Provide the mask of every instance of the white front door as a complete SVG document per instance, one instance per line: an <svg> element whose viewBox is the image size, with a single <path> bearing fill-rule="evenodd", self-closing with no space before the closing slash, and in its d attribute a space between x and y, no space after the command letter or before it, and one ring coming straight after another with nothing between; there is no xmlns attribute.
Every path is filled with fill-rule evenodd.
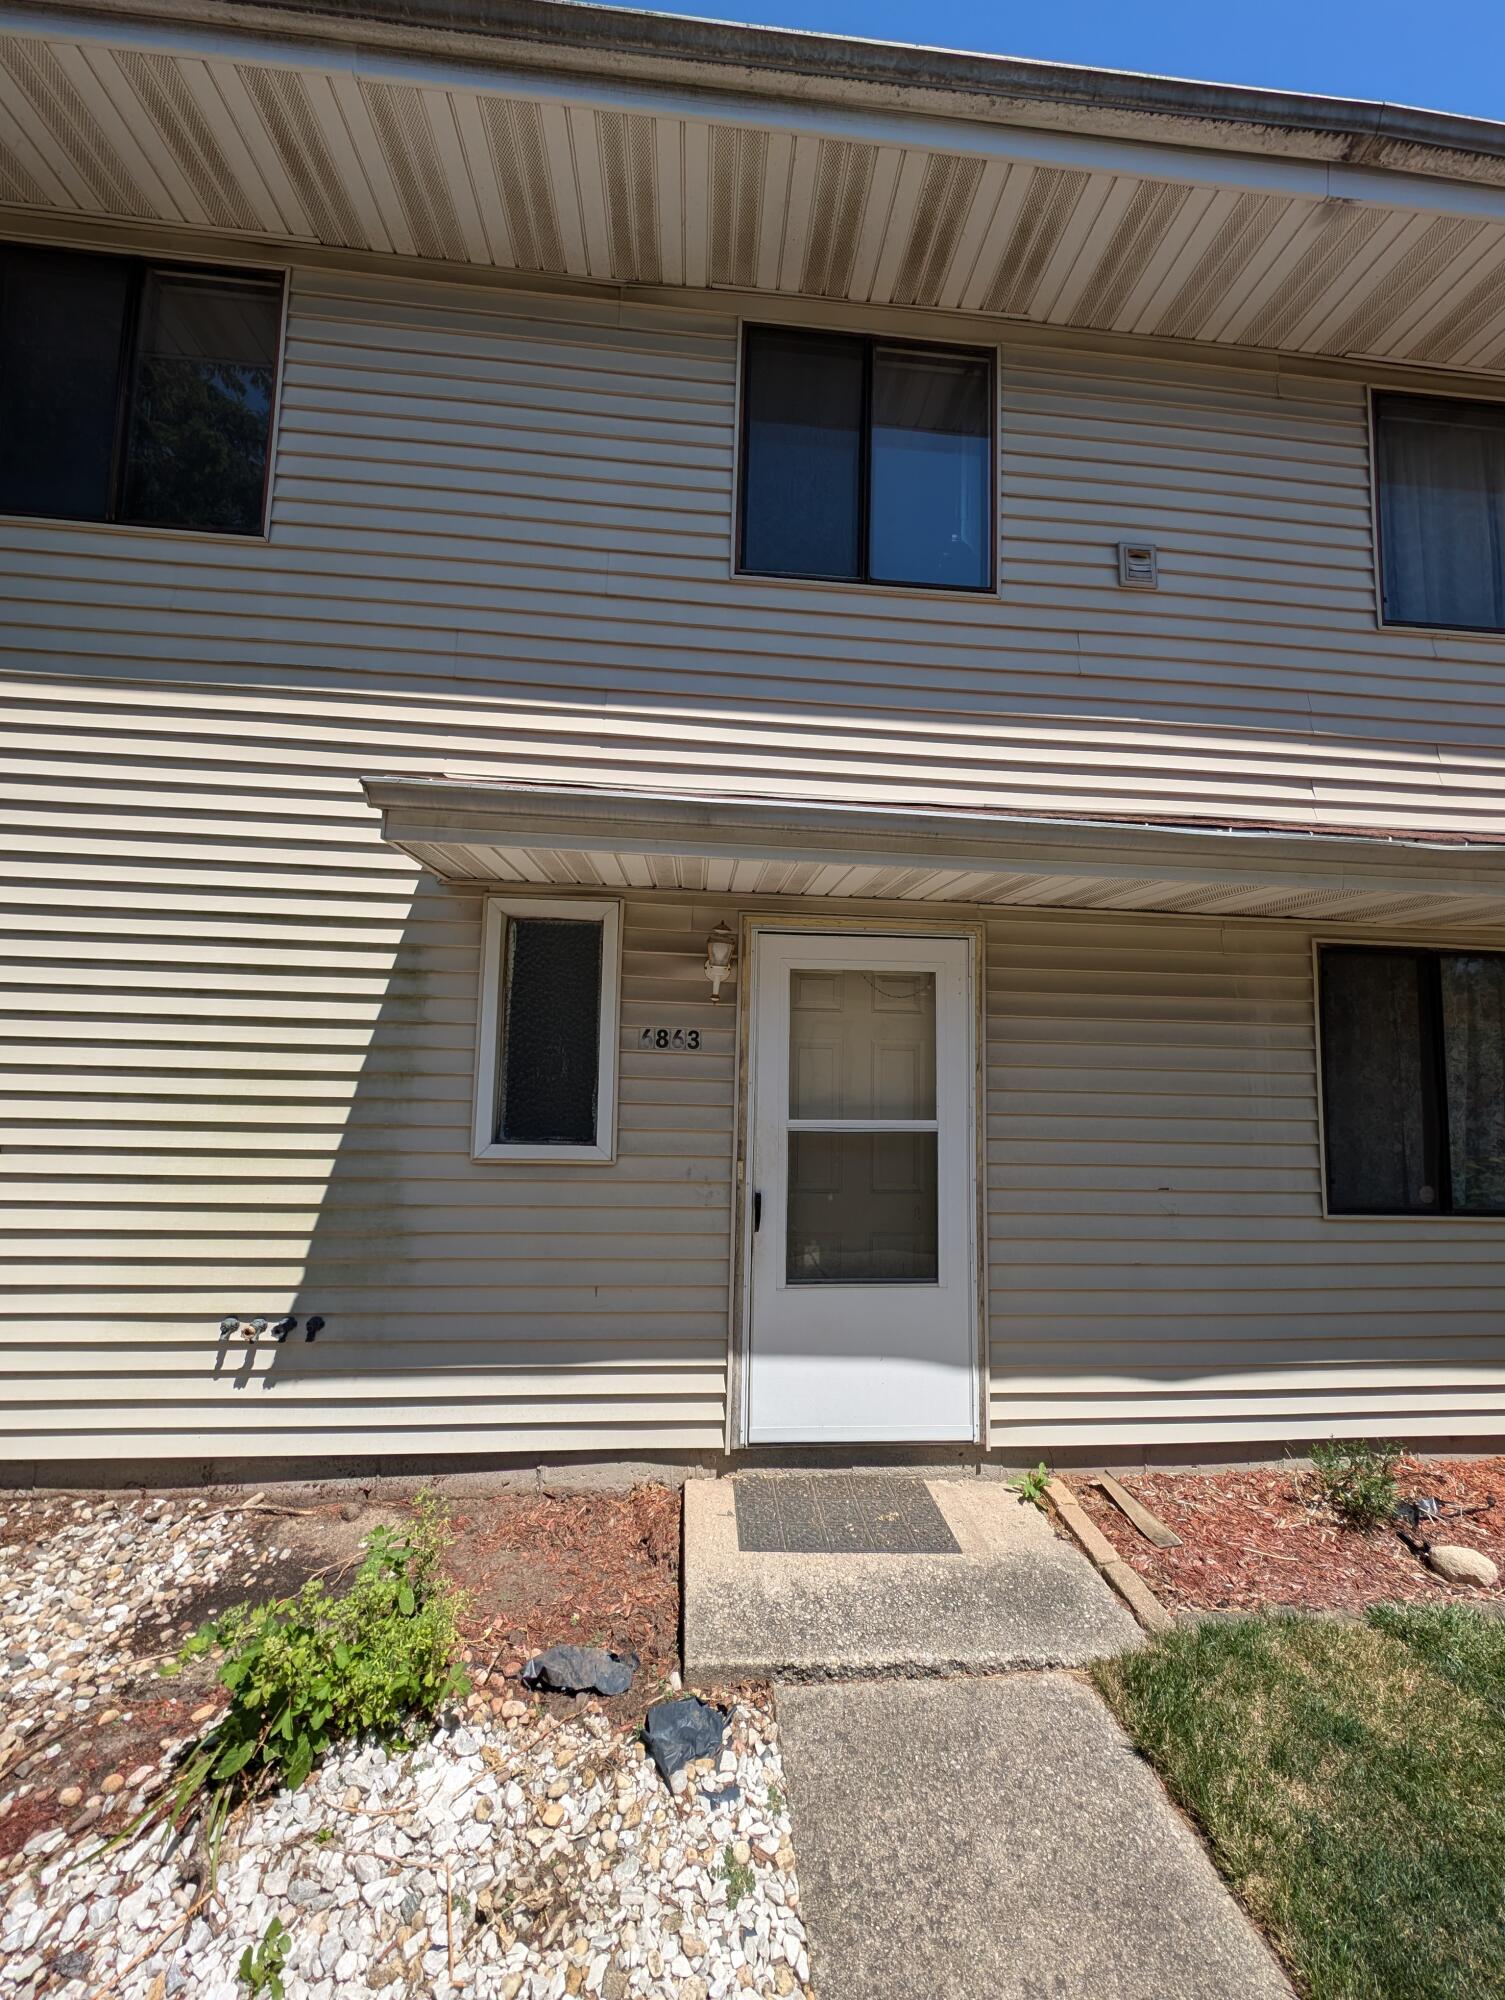
<svg viewBox="0 0 1505 2000"><path fill-rule="evenodd" d="M749 1444L923 1442L974 1439L978 1433L975 1230L974 1068L971 945L967 939L762 931L755 940L750 1049L748 1440Z"/></svg>

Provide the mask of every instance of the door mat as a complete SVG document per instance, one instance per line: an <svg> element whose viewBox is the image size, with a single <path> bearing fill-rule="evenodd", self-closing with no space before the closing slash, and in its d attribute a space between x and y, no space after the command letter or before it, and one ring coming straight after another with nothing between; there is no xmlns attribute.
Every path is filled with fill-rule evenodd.
<svg viewBox="0 0 1505 2000"><path fill-rule="evenodd" d="M738 1476L733 1482L739 1551L745 1553L835 1555L844 1554L949 1555L961 1552L941 1511L923 1481L911 1478L827 1473L807 1477L793 1474Z"/></svg>

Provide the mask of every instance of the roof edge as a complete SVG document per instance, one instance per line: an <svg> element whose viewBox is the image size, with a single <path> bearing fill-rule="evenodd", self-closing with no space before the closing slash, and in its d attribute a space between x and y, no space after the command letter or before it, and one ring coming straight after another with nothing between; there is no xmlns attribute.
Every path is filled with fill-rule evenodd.
<svg viewBox="0 0 1505 2000"><path fill-rule="evenodd" d="M1384 102L1199 81L711 20L594 4L594 0L76 0L65 12L298 34L316 39L435 50L438 44L482 58L614 76L674 77L718 90L893 103L936 114L1152 137L1171 143L1326 159L1498 185L1505 179L1505 123Z"/></svg>

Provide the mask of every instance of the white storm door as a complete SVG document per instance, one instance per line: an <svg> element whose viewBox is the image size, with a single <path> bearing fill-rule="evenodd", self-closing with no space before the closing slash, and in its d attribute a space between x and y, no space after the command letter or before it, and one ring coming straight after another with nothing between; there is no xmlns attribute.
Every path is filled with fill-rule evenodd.
<svg viewBox="0 0 1505 2000"><path fill-rule="evenodd" d="M970 1441L978 1435L975 1228L974 1066L971 943L966 939L760 932L755 943L750 1058L748 1442L752 1444Z"/></svg>

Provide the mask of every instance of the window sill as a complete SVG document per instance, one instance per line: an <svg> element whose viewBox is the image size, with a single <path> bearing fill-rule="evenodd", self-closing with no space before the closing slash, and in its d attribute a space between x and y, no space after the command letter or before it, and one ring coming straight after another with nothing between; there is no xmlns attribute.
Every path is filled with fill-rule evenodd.
<svg viewBox="0 0 1505 2000"><path fill-rule="evenodd" d="M1377 630L1409 636L1434 637L1439 635L1498 641L1505 641L1505 627L1494 628L1435 623L1430 625L1389 620L1381 616L1375 620Z"/></svg>
<svg viewBox="0 0 1505 2000"><path fill-rule="evenodd" d="M1505 1224L1505 1212L1484 1214L1452 1213L1427 1213L1411 1211L1374 1212L1332 1211L1324 1207L1322 1220L1340 1224L1403 1224L1436 1226L1493 1224L1497 1226Z"/></svg>
<svg viewBox="0 0 1505 2000"><path fill-rule="evenodd" d="M101 521L87 518L4 513L0 511L0 528L15 526L50 529L75 530L180 542L203 542L221 546L269 546L271 539L269 525L251 534L224 530L145 525L137 523Z"/></svg>
<svg viewBox="0 0 1505 2000"><path fill-rule="evenodd" d="M472 1153L474 1162L489 1164L541 1164L546 1163L596 1165L613 1164L615 1157L614 1150L605 1146L501 1144L497 1142Z"/></svg>
<svg viewBox="0 0 1505 2000"><path fill-rule="evenodd" d="M1003 594L1002 582L982 587L905 584L832 578L802 577L735 569L730 571L730 580L737 584L756 584L805 590L831 591L879 598L990 604L999 602Z"/></svg>

